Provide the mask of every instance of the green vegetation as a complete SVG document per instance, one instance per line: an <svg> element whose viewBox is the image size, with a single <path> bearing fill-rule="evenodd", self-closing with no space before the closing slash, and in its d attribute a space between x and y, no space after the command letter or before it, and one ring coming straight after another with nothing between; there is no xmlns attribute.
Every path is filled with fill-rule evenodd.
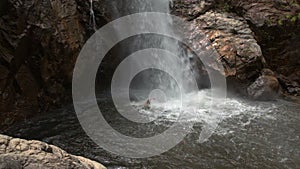
<svg viewBox="0 0 300 169"><path fill-rule="evenodd" d="M283 21L281 20L279 20L278 23L279 26L283 26Z"/></svg>
<svg viewBox="0 0 300 169"><path fill-rule="evenodd" d="M291 22L295 23L298 19L298 16L294 16L291 18Z"/></svg>
<svg viewBox="0 0 300 169"><path fill-rule="evenodd" d="M227 3L222 4L225 5L223 7L224 11L229 12L231 11L231 8L229 4Z"/></svg>

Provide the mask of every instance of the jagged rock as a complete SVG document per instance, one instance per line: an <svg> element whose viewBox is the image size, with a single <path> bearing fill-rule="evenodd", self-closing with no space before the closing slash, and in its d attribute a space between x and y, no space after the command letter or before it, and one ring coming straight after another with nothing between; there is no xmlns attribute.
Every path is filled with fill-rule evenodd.
<svg viewBox="0 0 300 169"><path fill-rule="evenodd" d="M289 78L286 84L281 83L285 86L290 86L290 81L299 83L300 78L297 74L300 70L300 48L299 50L300 42L300 1L296 0L242 0L244 1L236 0L227 1L228 3L236 13L247 20L255 34L256 39L262 48L268 66L277 73ZM300 93L295 87L288 89L283 88L288 93L292 93L300 96ZM293 80L288 76L294 76Z"/></svg>
<svg viewBox="0 0 300 169"><path fill-rule="evenodd" d="M293 76L296 74L296 75L299 73L295 72L297 73L293 74L289 77L287 77L281 74L277 76L278 79L283 89L285 89L286 92L291 95L295 96L299 96L300 94L300 85L298 81L298 79L300 75L297 77Z"/></svg>
<svg viewBox="0 0 300 169"><path fill-rule="evenodd" d="M300 5L299 1L291 0L232 0L228 1L222 0L218 1L210 0L194 0L190 1L180 0L174 0L173 14L177 15L186 19L194 24L194 29L189 29L192 32L189 38L196 44L200 41L197 37L200 33L206 33L213 45L217 50L222 59L228 79L229 87L235 89L243 93L246 89L246 85L257 78L258 74L262 68L269 67L277 73L286 77L290 80L283 80L281 84L285 86L291 86L288 88L282 88L288 93L293 93L293 95L300 95L296 83L300 84L300 78L297 74L300 70L300 51L299 47L300 37ZM236 89L242 86L242 89Z"/></svg>
<svg viewBox="0 0 300 169"><path fill-rule="evenodd" d="M296 22L298 18L298 13L300 12L300 8L299 1L298 2L294 0L246 0L242 1L236 0L231 0L228 4L233 7L234 10L252 23L258 27L262 27L262 26L266 25L270 27L272 26L276 26L284 24L290 21L291 20ZM295 16L294 20L292 18Z"/></svg>
<svg viewBox="0 0 300 169"><path fill-rule="evenodd" d="M252 78L262 68L265 63L265 61L260 47L255 39L252 31L247 23L247 21L241 17L231 13L222 13L210 10L190 21L191 25L187 30L187 37L192 44L199 50L199 54L203 48L204 44L202 43L203 37L198 35L206 35L212 46L216 49L219 61L224 65L226 77L234 76L241 80L248 80Z"/></svg>
<svg viewBox="0 0 300 169"><path fill-rule="evenodd" d="M187 19L188 20L192 20L198 17L206 12L210 9L215 5L215 0L188 0L190 1L182 0L173 0L172 9L172 13L175 15L183 17Z"/></svg>
<svg viewBox="0 0 300 169"><path fill-rule="evenodd" d="M38 141L28 141L21 139L8 137L0 134L0 169L46 169L50 168L69 169L105 169L105 167L98 163L94 161L78 156L71 155L66 152L55 146L51 145Z"/></svg>
<svg viewBox="0 0 300 169"><path fill-rule="evenodd" d="M45 1L37 1L31 0L25 1L9 0L1 1L0 26L0 98L1 116L10 117L9 119L5 119L2 121L10 121L3 125L7 126L17 119L22 119L31 116L31 112L36 112L47 111L48 107L60 106L71 98L71 93L70 88L73 69L76 59L83 45L93 31L89 22L89 17L90 10L89 1L72 0L64 1L57 0ZM102 2L98 1L94 3L97 24L100 26L106 21L102 16ZM0 127L4 124L0 121Z"/></svg>
<svg viewBox="0 0 300 169"><path fill-rule="evenodd" d="M213 47L217 50L221 58L220 59L224 65L225 69L226 76L235 76L242 80L246 80L250 78L263 65L264 59L262 55L261 49L257 42L253 37L253 33L244 19L233 14L212 12L207 12L207 13L197 18L195 21L205 32L212 43Z"/></svg>
<svg viewBox="0 0 300 169"><path fill-rule="evenodd" d="M269 69L263 69L261 73L262 74L254 83L249 86L247 90L250 97L256 100L272 100L276 99L279 94L280 85L276 77L275 78L275 73Z"/></svg>

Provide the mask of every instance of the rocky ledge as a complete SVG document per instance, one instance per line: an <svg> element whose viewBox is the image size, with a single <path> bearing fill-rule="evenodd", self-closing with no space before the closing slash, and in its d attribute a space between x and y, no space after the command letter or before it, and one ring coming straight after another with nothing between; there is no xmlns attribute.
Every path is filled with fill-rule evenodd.
<svg viewBox="0 0 300 169"><path fill-rule="evenodd" d="M38 141L31 140L29 141L21 139L11 137L0 134L0 169L46 169L50 168L71 169L105 169L104 166L94 161L87 159L83 157L71 155L66 152L55 146L51 145Z"/></svg>

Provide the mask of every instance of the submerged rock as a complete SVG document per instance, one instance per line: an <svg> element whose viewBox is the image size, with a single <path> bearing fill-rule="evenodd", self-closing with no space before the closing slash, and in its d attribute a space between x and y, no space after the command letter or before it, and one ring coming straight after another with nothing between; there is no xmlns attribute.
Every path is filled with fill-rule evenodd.
<svg viewBox="0 0 300 169"><path fill-rule="evenodd" d="M72 168L73 169L105 169L105 167L98 163L94 161L87 159L83 157L71 155L66 152L55 146L51 145L38 141L28 141L21 139L8 137L0 134L0 169L46 169L51 168L68 169Z"/></svg>
<svg viewBox="0 0 300 169"><path fill-rule="evenodd" d="M258 78L257 78L255 82L249 86L247 90L250 97L256 100L273 100L277 98L279 92L280 86L278 81L273 71L269 69L263 69L261 73L263 74Z"/></svg>

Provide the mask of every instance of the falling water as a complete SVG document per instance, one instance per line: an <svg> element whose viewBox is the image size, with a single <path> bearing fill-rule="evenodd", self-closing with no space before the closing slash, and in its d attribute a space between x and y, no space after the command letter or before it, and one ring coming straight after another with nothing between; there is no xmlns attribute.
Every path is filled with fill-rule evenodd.
<svg viewBox="0 0 300 169"><path fill-rule="evenodd" d="M233 168L299 168L299 142L299 106L281 101L267 103L251 102L235 98L225 100L222 104L215 104L211 114L209 110L211 96L209 90L203 90L186 96L183 100L187 106L183 108L185 115L181 122L195 123L191 133L178 145L168 152L149 159L130 159L117 156L101 149L82 131L77 118L72 108L66 107L62 110L58 110L46 116L27 121L23 124L14 127L9 130L8 134L29 139L39 139L58 146L76 155L85 156L103 163L109 168ZM111 99L104 95L98 98L99 106L111 124L115 129L128 136L134 136L138 138L145 138L152 134L159 134L177 120L179 100L168 100L164 103L158 102L152 104L150 109L139 112L154 120L154 125L146 125L137 127L128 120L116 113ZM107 0L112 12L111 16L116 19L122 16L140 12L160 12L169 13L169 0ZM185 56L177 43L164 37L159 38L140 35L138 37L123 46L121 52L128 54L144 48L155 47L166 50L179 55L184 60ZM197 140L204 125L214 123L221 115L224 119L214 134L206 143L200 144ZM165 18L156 18L162 24L159 31L173 33L174 27L172 21ZM179 77L185 75L185 70L178 70L177 63L164 63L160 61L161 56L149 56L156 57L157 63L163 66L168 66L177 71ZM139 101L133 102L133 106L140 110L144 107ZM154 78L164 82L164 76L154 72ZM82 109L87 112L94 111L88 104ZM152 73L144 74L142 78L146 82ZM138 83L147 88L147 84L142 83L140 78L136 78ZM161 95L160 91L154 90L153 96ZM140 26L146 26L150 24L146 20ZM91 8L92 21L94 21L93 13ZM169 91L175 91L171 87Z"/></svg>
<svg viewBox="0 0 300 169"><path fill-rule="evenodd" d="M178 145L168 152L152 158L146 159L131 159L120 157L103 150L88 138L81 128L76 115L73 110L73 106L67 106L61 110L57 110L43 116L28 120L23 123L13 126L5 132L9 135L30 139L39 139L58 146L73 154L87 157L100 162L109 168L115 169L124 168L299 168L300 143L299 138L300 119L299 115L300 109L298 105L279 100L276 102L254 102L237 98L227 99L224 104L214 105L222 107L218 109L223 111L216 114L210 114L207 108L209 105L210 96L208 90L203 90L186 96L184 100L188 105L184 111L188 114L187 119L182 119L191 122L196 122L191 134L186 137L183 142ZM110 6L111 16L115 19L125 15L141 12L162 12L169 13L169 0L106 0ZM121 131L127 135L134 134L139 138L145 137L145 133L157 132L153 126L146 126L143 128L136 128L127 120L117 115L111 107L112 101L104 95L99 101L99 106L105 109L111 123L116 122L114 126L116 130ZM163 114L154 122L158 129L168 127L169 123L177 120L176 115L176 106L179 100L170 100L165 103L157 103L153 104L150 110L141 111L141 113L147 114L151 118L156 119L158 114ZM163 49L170 50L174 53L182 54L181 50L177 43L164 38L157 39L145 36L141 36L134 40L127 46L123 46L122 52L129 50L129 52L135 51L141 48L151 46L159 46ZM204 123L209 123L220 115L225 118L209 141L203 144L196 142L198 136ZM157 18L162 24L158 29L162 31L173 31L172 20L159 20L162 18ZM91 23L95 24L91 0ZM141 108L141 104L137 101L134 107ZM184 71L178 70L178 75L182 76ZM86 111L91 111L89 106L86 106ZM169 62L167 66L176 67ZM150 24L145 21L145 25ZM192 110L196 108L196 112Z"/></svg>
<svg viewBox="0 0 300 169"><path fill-rule="evenodd" d="M97 28L96 27L95 14L93 8L93 1L95 0L89 0L90 2L90 21L89 22L92 27L94 30L95 32Z"/></svg>
<svg viewBox="0 0 300 169"><path fill-rule="evenodd" d="M169 52L171 53L155 54L149 54L149 57L153 57L157 66L162 67L168 67L169 70L175 72L175 77L169 75L162 71L150 70L140 74L133 83L133 88L145 91L146 95L149 95L152 90L161 89L167 96L180 98L180 92L186 92L184 91L180 91L183 84L182 82L187 82L182 80L184 76L187 79L192 79L192 77L188 78L188 76L191 76L189 66L186 62L186 56L184 56L183 52L177 41L171 39L167 37L154 35L137 35L135 39L129 44L125 44L120 51L123 53L131 54L137 51L148 48L158 48ZM170 0L111 0L106 2L109 6L113 20L131 14L146 12L157 12L170 14ZM171 17L164 17L160 18L157 18L156 22L161 26L156 28L163 34L175 35L174 30L174 25ZM147 20L141 22L141 27L150 27L152 23ZM138 65L144 65L136 61L133 65L128 68ZM166 60L161 58L173 58ZM179 59L174 59L174 57L179 57ZM135 29L133 28L125 28L128 29ZM185 87L186 90L189 87Z"/></svg>

